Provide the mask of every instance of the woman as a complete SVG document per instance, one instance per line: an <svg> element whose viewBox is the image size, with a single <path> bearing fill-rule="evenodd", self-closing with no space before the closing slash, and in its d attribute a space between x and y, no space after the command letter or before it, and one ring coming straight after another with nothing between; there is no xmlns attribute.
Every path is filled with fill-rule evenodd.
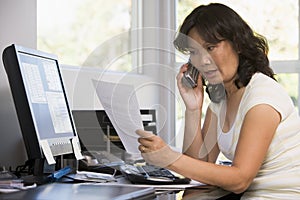
<svg viewBox="0 0 300 200"><path fill-rule="evenodd" d="M144 131L138 130L140 144L139 149L147 162L170 169L192 179L208 184L217 186L229 191L239 194L244 192L242 199L299 199L300 192L300 119L289 96L279 84L275 81L273 72L269 66L267 41L263 37L253 32L247 24L236 12L224 5L216 3L197 7L184 21L174 42L176 48L182 52L190 54L190 61L201 73L198 79L198 86L194 88L185 87L182 83L182 79L187 68L187 64L182 66L177 76L177 84L186 107L185 116L185 127L183 147L183 154L173 151L160 137ZM201 119L204 94L203 78L211 85L220 84L220 80L222 80L226 95L220 102L211 102L206 112L204 122L201 128ZM227 166L215 164L220 151L233 162L231 166Z"/></svg>

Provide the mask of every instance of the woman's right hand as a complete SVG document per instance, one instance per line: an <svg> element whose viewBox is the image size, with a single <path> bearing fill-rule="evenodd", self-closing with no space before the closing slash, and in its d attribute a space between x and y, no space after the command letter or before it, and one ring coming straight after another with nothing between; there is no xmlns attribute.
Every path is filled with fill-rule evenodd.
<svg viewBox="0 0 300 200"><path fill-rule="evenodd" d="M182 65L179 72L176 77L177 81L177 85L182 98L185 104L187 110L192 110L190 111L202 109L203 99L204 95L204 91L202 82L202 78L200 74L198 78L198 83L197 87L193 88L189 88L184 85L183 86L182 80L185 71L187 71L188 64L183 64L185 65Z"/></svg>

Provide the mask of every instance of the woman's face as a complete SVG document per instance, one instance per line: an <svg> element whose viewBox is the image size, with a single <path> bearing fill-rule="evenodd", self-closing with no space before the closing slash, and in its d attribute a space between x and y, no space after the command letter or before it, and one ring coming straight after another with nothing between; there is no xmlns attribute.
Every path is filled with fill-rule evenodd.
<svg viewBox="0 0 300 200"><path fill-rule="evenodd" d="M239 61L238 54L229 41L224 40L216 44L211 44L206 42L202 39L194 27L189 32L188 37L189 35L188 43L190 54L191 63L199 70L204 77L209 83L214 84L223 82L225 86L234 82L238 67Z"/></svg>

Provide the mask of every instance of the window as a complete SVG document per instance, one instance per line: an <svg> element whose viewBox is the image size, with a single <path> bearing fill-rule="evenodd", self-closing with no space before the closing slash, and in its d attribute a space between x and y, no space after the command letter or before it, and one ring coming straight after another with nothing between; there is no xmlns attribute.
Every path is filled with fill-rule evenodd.
<svg viewBox="0 0 300 200"><path fill-rule="evenodd" d="M131 70L131 55L129 52L131 42L130 38L131 18L131 0L106 1L104 0L44 0L42 1L37 1L37 10L38 42L37 46L39 50L53 53L58 55L61 63L70 65L91 67L95 67L117 71L127 71Z"/></svg>

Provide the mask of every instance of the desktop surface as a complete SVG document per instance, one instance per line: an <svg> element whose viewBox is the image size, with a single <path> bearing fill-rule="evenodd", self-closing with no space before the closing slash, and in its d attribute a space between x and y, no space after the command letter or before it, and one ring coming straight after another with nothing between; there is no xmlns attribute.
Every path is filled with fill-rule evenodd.
<svg viewBox="0 0 300 200"><path fill-rule="evenodd" d="M141 185L131 184L120 176L116 182L106 183L62 183L56 182L38 186L35 188L17 192L9 193L0 193L0 200L24 199L29 200L66 200L64 199L80 200L84 199L91 200L123 200L127 199L152 200L162 200L166 199L171 200L183 199L184 200L205 199L228 200L240 199L241 195L237 195L221 189L217 187L208 185L202 185L190 187L173 187L173 185L165 186Z"/></svg>
<svg viewBox="0 0 300 200"><path fill-rule="evenodd" d="M128 187L120 185L108 185L86 184L80 184L58 183L51 183L49 184L41 185L36 188L12 193L4 194L0 194L0 199L3 200L19 199L34 200L57 200L64 199L81 200L85 199L92 200L96 199L106 200L121 199L119 200L130 199L153 199L155 196L155 189L150 187L146 188L132 187Z"/></svg>

